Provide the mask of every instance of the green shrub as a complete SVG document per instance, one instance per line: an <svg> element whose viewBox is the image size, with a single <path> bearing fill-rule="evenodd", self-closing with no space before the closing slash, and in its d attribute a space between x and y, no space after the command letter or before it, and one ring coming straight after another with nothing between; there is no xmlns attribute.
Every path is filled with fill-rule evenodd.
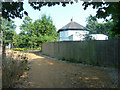
<svg viewBox="0 0 120 90"><path fill-rule="evenodd" d="M41 51L41 47L39 47L36 49Z"/></svg>
<svg viewBox="0 0 120 90"><path fill-rule="evenodd" d="M35 50L40 50L41 52L41 47L37 47L39 48L13 48L14 51L22 51Z"/></svg>
<svg viewBox="0 0 120 90"><path fill-rule="evenodd" d="M24 51L28 49L23 48L15 48L12 50L19 51Z"/></svg>

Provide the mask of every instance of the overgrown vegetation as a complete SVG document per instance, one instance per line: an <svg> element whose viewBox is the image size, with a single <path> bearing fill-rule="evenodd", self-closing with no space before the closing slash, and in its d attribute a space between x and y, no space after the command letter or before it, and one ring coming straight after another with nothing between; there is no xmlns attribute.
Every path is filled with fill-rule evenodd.
<svg viewBox="0 0 120 90"><path fill-rule="evenodd" d="M8 52L8 57L5 57L2 62L2 87L5 88L14 88L18 86L16 85L19 85L23 83L25 79L25 76L24 78L22 77L23 75L26 76L27 75L27 71L31 68L28 67L28 59L25 54L20 54L22 55L18 54L16 57L13 52L9 53Z"/></svg>

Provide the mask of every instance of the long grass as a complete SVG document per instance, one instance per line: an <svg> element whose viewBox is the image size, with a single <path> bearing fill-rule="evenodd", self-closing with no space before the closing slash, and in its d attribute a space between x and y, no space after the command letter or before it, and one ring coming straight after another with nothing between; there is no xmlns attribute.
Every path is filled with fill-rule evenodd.
<svg viewBox="0 0 120 90"><path fill-rule="evenodd" d="M2 62L2 88L15 88L16 86L17 85L23 82L22 80L22 76L25 72L29 70L28 64L28 60L26 59L28 59L25 54L21 54L23 55L19 54L17 55L15 59L14 56L15 56L13 52L10 53L9 52L6 58L5 56Z"/></svg>

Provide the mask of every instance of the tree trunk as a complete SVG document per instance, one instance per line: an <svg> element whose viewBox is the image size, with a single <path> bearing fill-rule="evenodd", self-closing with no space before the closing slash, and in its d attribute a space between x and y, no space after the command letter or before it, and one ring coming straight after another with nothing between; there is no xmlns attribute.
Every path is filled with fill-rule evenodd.
<svg viewBox="0 0 120 90"><path fill-rule="evenodd" d="M2 47L2 58L3 60L6 56L6 48L4 44Z"/></svg>

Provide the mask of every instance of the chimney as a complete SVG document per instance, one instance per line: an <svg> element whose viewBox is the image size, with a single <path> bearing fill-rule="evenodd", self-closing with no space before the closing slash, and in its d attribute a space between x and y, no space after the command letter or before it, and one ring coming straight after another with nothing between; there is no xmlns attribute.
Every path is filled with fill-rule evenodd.
<svg viewBox="0 0 120 90"><path fill-rule="evenodd" d="M73 22L73 18L72 16L71 22Z"/></svg>

